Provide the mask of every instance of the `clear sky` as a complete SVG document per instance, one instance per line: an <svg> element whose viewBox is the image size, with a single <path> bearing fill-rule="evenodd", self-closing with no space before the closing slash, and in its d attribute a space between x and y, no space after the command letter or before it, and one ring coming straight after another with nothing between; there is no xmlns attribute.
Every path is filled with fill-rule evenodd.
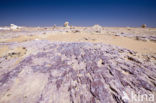
<svg viewBox="0 0 156 103"><path fill-rule="evenodd" d="M147 24L147 26L152 27L156 27L156 0L0 0L0 26L7 26L11 24L11 23L22 26L51 26L55 24L61 26L62 26L65 21L69 21L71 25L78 26L90 26L96 24L98 24L104 26L130 26L137 27L143 24Z"/></svg>

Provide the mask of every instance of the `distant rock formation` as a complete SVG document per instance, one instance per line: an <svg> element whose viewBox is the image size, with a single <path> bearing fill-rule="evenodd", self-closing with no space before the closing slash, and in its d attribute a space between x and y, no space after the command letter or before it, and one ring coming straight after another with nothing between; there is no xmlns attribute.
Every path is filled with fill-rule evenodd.
<svg viewBox="0 0 156 103"><path fill-rule="evenodd" d="M101 33L102 29L103 28L99 25L97 24L92 27L95 31L95 32L100 33Z"/></svg>
<svg viewBox="0 0 156 103"><path fill-rule="evenodd" d="M145 24L144 24L140 27L145 28L148 26Z"/></svg>
<svg viewBox="0 0 156 103"><path fill-rule="evenodd" d="M64 24L64 27L69 27L69 22L67 20Z"/></svg>
<svg viewBox="0 0 156 103"><path fill-rule="evenodd" d="M15 30L20 29L20 27L14 24L10 24L10 28L11 30Z"/></svg>

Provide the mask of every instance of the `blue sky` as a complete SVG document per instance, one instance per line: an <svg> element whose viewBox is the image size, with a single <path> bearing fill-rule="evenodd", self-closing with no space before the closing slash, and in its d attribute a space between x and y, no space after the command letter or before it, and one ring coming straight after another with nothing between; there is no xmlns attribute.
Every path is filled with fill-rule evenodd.
<svg viewBox="0 0 156 103"><path fill-rule="evenodd" d="M156 0L0 0L0 26L6 26L12 24L10 23L16 24L22 26L51 26L55 24L61 26L65 21L69 21L71 25L80 26L90 26L96 24L98 24L104 26L130 26L137 27L143 24L147 24L150 27L156 27Z"/></svg>

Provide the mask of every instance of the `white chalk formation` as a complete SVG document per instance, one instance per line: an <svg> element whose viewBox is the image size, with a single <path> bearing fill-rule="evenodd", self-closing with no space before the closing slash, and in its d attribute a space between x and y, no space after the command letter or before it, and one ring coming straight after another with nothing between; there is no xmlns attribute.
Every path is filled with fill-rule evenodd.
<svg viewBox="0 0 156 103"><path fill-rule="evenodd" d="M70 27L69 24L69 22L67 20L64 24L64 27Z"/></svg>
<svg viewBox="0 0 156 103"><path fill-rule="evenodd" d="M92 29L96 31L94 32L101 33L102 29L103 28L99 25L97 24L93 26Z"/></svg>
<svg viewBox="0 0 156 103"><path fill-rule="evenodd" d="M10 24L10 28L11 30L15 30L20 29L20 27L14 24Z"/></svg>

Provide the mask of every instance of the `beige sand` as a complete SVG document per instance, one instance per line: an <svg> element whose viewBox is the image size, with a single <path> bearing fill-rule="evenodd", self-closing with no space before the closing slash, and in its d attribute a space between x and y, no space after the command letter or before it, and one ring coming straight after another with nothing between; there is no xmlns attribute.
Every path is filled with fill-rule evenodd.
<svg viewBox="0 0 156 103"><path fill-rule="evenodd" d="M5 42L23 42L33 40L38 40L36 39L43 40L49 40L53 42L57 41L66 42L89 42L96 43L101 42L107 44L109 44L125 48L136 51L136 52L143 53L156 53L156 44L155 42L147 41L139 41L131 38L125 37L115 36L111 35L95 34L91 34L75 33L61 33L57 34L58 33L54 34L41 35L33 36L20 36L15 38L7 39L6 38ZM0 47L1 51L0 49L1 54L6 51L8 51L7 47L5 46L1 48ZM4 42L4 39L3 40Z"/></svg>
<svg viewBox="0 0 156 103"><path fill-rule="evenodd" d="M115 36L112 34L119 34L121 33L139 35L155 35L156 33L156 28L140 28L122 27L103 27L101 33L97 33L89 30L93 30L92 27L74 27L70 28L58 27L52 28L54 27L46 27L42 28L38 27L24 27L16 31L1 31L0 34L0 43L5 43L20 42L24 42L34 40L48 40L54 42L58 41L61 42L85 42L98 43L100 42L105 44L109 44L125 48L135 51L142 54L156 54L156 42L149 41L145 41L137 40L133 38L119 36ZM0 57L5 55L11 50L5 45L1 45L0 48ZM11 33L19 33L17 32L21 32L22 35L11 37L14 35ZM75 33L71 31L72 29L76 30L80 30L80 32ZM39 31L44 32L39 34L34 34L34 31ZM27 35L27 33L21 31L33 32L32 33L32 35ZM6 34L8 35L7 38L3 38L4 34L5 36ZM58 31L60 30L64 31L62 32ZM69 30L67 33L66 30ZM46 31L50 31L51 32L46 32ZM10 33L9 36L7 33ZM56 32L53 31L55 30Z"/></svg>

